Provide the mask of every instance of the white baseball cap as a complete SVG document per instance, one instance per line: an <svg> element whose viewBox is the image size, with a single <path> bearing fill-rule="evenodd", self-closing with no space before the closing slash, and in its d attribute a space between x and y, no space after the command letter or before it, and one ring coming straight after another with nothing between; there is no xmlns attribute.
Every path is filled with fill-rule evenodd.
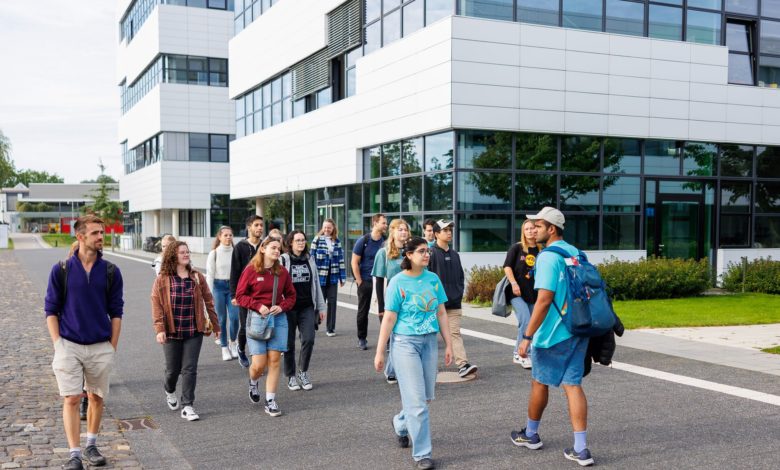
<svg viewBox="0 0 780 470"><path fill-rule="evenodd" d="M549 223L558 227L562 230L564 230L565 218L562 212L552 207L547 206L542 209L538 214L532 215L527 215L527 219L532 220L543 220Z"/></svg>
<svg viewBox="0 0 780 470"><path fill-rule="evenodd" d="M452 227L454 226L454 222L450 220L439 219L435 224L433 227L434 234L448 227Z"/></svg>

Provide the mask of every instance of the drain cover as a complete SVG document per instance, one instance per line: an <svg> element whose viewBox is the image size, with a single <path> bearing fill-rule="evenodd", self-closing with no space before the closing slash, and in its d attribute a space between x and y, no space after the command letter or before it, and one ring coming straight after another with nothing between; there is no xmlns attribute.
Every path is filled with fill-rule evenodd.
<svg viewBox="0 0 780 470"><path fill-rule="evenodd" d="M147 429L158 429L157 424L153 421L151 417L142 417L136 418L122 419L118 420L120 430L125 431Z"/></svg>
<svg viewBox="0 0 780 470"><path fill-rule="evenodd" d="M437 374L437 383L460 383L470 381L477 377L475 373L465 377L461 377L457 372L447 371L442 371Z"/></svg>

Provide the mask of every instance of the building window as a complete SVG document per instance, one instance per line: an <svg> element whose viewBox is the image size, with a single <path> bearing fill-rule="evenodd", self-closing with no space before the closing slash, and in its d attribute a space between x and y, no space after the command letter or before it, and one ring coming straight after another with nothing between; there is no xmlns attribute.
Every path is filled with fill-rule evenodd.
<svg viewBox="0 0 780 470"><path fill-rule="evenodd" d="M189 161L208 162L229 162L229 149L228 144L231 136L219 134L189 133Z"/></svg>
<svg viewBox="0 0 780 470"><path fill-rule="evenodd" d="M365 11L363 27L363 54L366 55L444 17L452 15L455 2L451 0L384 0L365 0ZM461 0L462 8L472 9L473 4L479 3L485 5L482 9L492 10L502 5L508 5L509 15L507 19L512 20L512 0L493 0L477 2Z"/></svg>
<svg viewBox="0 0 780 470"><path fill-rule="evenodd" d="M160 4L166 4L224 10L233 10L233 0L192 0L136 0L130 4L120 23L120 42L126 40L128 44L134 37L151 14L155 7Z"/></svg>
<svg viewBox="0 0 780 470"><path fill-rule="evenodd" d="M649 7L649 15L648 36L652 38L675 40L682 40L682 9L675 7L650 4Z"/></svg>
<svg viewBox="0 0 780 470"><path fill-rule="evenodd" d="M179 210L179 232L180 236L205 237L206 230L205 229L205 220L206 210Z"/></svg>
<svg viewBox="0 0 780 470"><path fill-rule="evenodd" d="M757 7L758 0L725 0L725 10L732 13L739 13L747 15L757 15L758 5Z"/></svg>
<svg viewBox="0 0 780 470"><path fill-rule="evenodd" d="M755 85L754 72L755 53L754 50L754 38L755 22L737 20L729 18L726 24L726 41L729 51L729 75L728 82L734 84Z"/></svg>
<svg viewBox="0 0 780 470"><path fill-rule="evenodd" d="M687 12L686 33L686 40L692 42L717 45L721 45L721 15L717 13L693 10L689 9Z"/></svg>
<svg viewBox="0 0 780 470"><path fill-rule="evenodd" d="M619 0L606 0L606 32L639 36L644 36L644 4L631 1Z"/></svg>
<svg viewBox="0 0 780 470"><path fill-rule="evenodd" d="M467 16L513 21L513 0L459 0L459 10L460 14Z"/></svg>
<svg viewBox="0 0 780 470"><path fill-rule="evenodd" d="M235 0L235 8L234 33L237 34L252 23L255 20L268 11L268 10L280 0Z"/></svg>
<svg viewBox="0 0 780 470"><path fill-rule="evenodd" d="M518 21L544 25L559 26L559 0L517 0L517 15Z"/></svg>
<svg viewBox="0 0 780 470"><path fill-rule="evenodd" d="M257 132L281 123L299 115L299 102L293 104L292 95L292 72L287 72L263 83L236 99L236 123L237 129L243 130L243 134L238 130L239 137Z"/></svg>
<svg viewBox="0 0 780 470"><path fill-rule="evenodd" d="M562 15L562 26L571 28L598 31L602 31L602 4L601 0L563 0L562 4L563 8Z"/></svg>
<svg viewBox="0 0 780 470"><path fill-rule="evenodd" d="M245 236L245 221L248 216L256 212L255 203L253 200L240 199L231 200L228 194L211 194L211 201L210 217L211 223L211 236L216 236L220 226L230 226L235 236Z"/></svg>

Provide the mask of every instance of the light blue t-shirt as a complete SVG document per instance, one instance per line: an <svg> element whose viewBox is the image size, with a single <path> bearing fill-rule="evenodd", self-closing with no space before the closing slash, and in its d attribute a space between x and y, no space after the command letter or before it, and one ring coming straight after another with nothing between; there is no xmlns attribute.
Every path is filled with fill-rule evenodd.
<svg viewBox="0 0 780 470"><path fill-rule="evenodd" d="M384 278L388 281L394 277L394 276L402 271L400 264L404 256L400 256L394 259L387 259L387 248L383 247L378 251L374 260L374 263L371 275L375 277L379 277Z"/></svg>
<svg viewBox="0 0 780 470"><path fill-rule="evenodd" d="M444 304L447 300L443 285L437 275L429 271L424 270L418 277L412 277L402 272L392 278L387 288L385 302L385 310L397 312L397 320L392 331L396 334L407 335L422 335L439 332L437 313L440 304Z"/></svg>
<svg viewBox="0 0 780 470"><path fill-rule="evenodd" d="M535 283L533 287L537 290L542 289L553 291L555 304L565 312L566 306L565 304L568 286L565 277L565 268L566 264L564 258L555 253L548 252L543 250L537 258L535 268ZM555 306L551 304L544 320L534 335L533 347L542 348L549 348L573 336L562 323L561 316ZM577 255L579 251L573 246L563 241L557 241L549 245L561 247L573 256Z"/></svg>

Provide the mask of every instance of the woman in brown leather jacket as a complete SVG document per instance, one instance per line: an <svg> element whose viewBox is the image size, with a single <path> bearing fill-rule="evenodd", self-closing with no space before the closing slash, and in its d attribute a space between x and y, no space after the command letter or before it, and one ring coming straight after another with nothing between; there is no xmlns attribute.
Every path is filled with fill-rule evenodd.
<svg viewBox="0 0 780 470"><path fill-rule="evenodd" d="M218 319L214 307L213 297L209 290L205 276L193 268L190 262L190 250L185 242L177 241L170 244L163 253L160 274L156 279L151 294L152 317L157 342L162 345L165 358L165 368L164 385L167 405L172 410L178 410L179 404L176 393L176 387L179 375L182 375L181 417L190 421L200 419L193 407L198 361L204 334L208 336L213 331L218 338L220 334Z"/></svg>

